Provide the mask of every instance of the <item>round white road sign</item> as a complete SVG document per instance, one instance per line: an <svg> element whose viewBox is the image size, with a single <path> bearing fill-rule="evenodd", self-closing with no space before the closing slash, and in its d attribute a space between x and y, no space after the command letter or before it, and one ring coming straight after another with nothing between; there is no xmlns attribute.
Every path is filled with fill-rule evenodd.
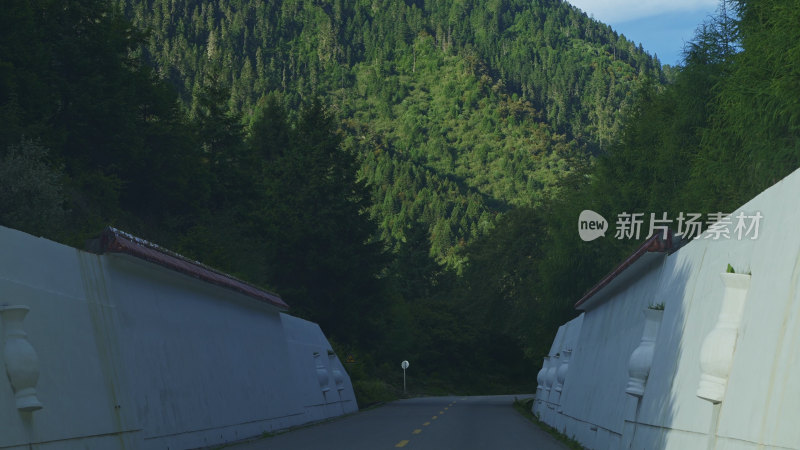
<svg viewBox="0 0 800 450"><path fill-rule="evenodd" d="M409 367L409 362L407 360L403 360L401 364L401 368L405 370L406 369Z"/></svg>

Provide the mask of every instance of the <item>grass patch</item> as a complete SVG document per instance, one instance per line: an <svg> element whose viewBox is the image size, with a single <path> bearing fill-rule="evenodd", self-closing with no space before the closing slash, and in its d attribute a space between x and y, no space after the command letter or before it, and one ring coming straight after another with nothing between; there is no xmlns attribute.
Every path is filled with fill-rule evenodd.
<svg viewBox="0 0 800 450"><path fill-rule="evenodd" d="M374 379L362 379L352 380L352 384L359 408L364 408L378 403L391 401L399 398L399 395L392 386L380 380Z"/></svg>
<svg viewBox="0 0 800 450"><path fill-rule="evenodd" d="M558 440L564 444L569 448L575 450L584 450L584 447L576 440L567 436L556 429L538 419L532 412L533 398L523 400L515 399L514 408L524 416Z"/></svg>

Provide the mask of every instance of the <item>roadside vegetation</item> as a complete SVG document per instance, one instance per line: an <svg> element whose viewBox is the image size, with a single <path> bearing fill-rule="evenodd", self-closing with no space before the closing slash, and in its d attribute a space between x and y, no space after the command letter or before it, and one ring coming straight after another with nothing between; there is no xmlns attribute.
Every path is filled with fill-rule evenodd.
<svg viewBox="0 0 800 450"><path fill-rule="evenodd" d="M575 450L584 450L584 448L578 441L571 437L566 436L565 434L543 422L531 412L534 399L530 398L522 400L516 399L513 405L515 409L529 420L534 423L567 447L567 448Z"/></svg>

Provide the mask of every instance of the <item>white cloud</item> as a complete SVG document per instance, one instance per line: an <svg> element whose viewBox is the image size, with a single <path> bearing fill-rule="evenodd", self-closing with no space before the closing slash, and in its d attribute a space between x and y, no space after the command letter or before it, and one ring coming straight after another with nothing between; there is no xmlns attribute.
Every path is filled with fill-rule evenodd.
<svg viewBox="0 0 800 450"><path fill-rule="evenodd" d="M573 5L579 8L589 15L600 21L613 25L624 22L658 15L663 13L684 12L693 12L699 10L714 10L719 2L718 0L593 0L567 0Z"/></svg>

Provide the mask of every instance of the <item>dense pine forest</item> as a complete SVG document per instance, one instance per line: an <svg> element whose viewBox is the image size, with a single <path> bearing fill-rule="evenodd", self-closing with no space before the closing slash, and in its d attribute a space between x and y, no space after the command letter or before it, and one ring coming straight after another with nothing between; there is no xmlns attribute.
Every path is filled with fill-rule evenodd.
<svg viewBox="0 0 800 450"><path fill-rule="evenodd" d="M798 167L800 158L800 11L788 0L722 0L718 14L699 26L680 67L664 67L641 47L561 1L353 1L57 0L10 0L0 22L0 224L80 247L110 224L280 293L295 314L319 322L339 351L358 361L348 367L362 404L393 396L402 384L398 361L412 360L411 389L415 392L510 392L535 388L535 376L557 326L575 314L571 305L639 242L610 238L583 243L575 226L581 209L594 209L609 219L624 211L667 213L730 211Z"/></svg>

